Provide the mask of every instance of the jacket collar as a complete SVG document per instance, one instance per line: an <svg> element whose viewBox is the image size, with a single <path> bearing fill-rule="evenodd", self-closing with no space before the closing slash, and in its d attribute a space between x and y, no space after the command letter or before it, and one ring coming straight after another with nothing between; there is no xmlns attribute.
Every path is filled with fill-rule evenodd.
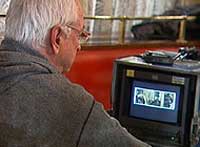
<svg viewBox="0 0 200 147"><path fill-rule="evenodd" d="M15 41L11 39L4 39L1 43L0 48L2 49L0 50L5 49L8 51L12 51L23 52L31 55L36 56L40 58L42 58L48 60L37 51L31 48L30 48L26 45L19 42Z"/></svg>
<svg viewBox="0 0 200 147"><path fill-rule="evenodd" d="M47 59L37 51L19 42L15 41L14 40L5 38L1 43L0 47L0 51L1 61L4 58L8 59L5 57L4 56L2 57L1 54L3 53L14 52L15 56L11 58L9 58L9 60L17 62L32 62L39 64L44 66L42 67L48 68L48 70L52 73L59 73L55 67L49 63Z"/></svg>

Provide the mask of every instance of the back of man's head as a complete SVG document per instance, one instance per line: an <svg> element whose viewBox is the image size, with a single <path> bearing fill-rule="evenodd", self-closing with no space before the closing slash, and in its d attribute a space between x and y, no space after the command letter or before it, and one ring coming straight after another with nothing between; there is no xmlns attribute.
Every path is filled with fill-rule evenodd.
<svg viewBox="0 0 200 147"><path fill-rule="evenodd" d="M5 38L14 39L12 40L18 41L28 46L32 47L33 45L38 47L39 46L46 47L46 49L49 45L49 33L52 27L57 24L60 24L64 26L65 24L75 22L78 17L76 11L77 13L76 1L74 0L11 0L10 6L7 15L6 19L6 23Z"/></svg>

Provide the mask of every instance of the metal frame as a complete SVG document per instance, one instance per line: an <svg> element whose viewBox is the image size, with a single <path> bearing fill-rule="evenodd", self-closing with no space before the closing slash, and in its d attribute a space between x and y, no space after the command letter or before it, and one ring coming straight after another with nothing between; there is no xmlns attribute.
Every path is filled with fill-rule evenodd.
<svg viewBox="0 0 200 147"><path fill-rule="evenodd" d="M180 21L179 36L179 37L177 41L179 43L186 43L187 41L185 40L186 22L189 21L195 20L198 17L194 16L188 16L182 15L184 16L160 16L142 17L137 17L121 16L117 17L109 16L85 16L84 19L89 20L99 20L103 21L108 20L119 20L120 22L119 32L120 32L119 40L119 44L125 44L125 38L126 22L129 20L159 20L163 21L170 20L178 20ZM6 17L6 15L4 14L0 14L0 17ZM182 0L184 5L184 0Z"/></svg>
<svg viewBox="0 0 200 147"><path fill-rule="evenodd" d="M101 21L108 20L120 20L121 23L120 24L119 30L120 34L119 39L119 44L124 44L125 42L125 38L126 22L129 20L159 20L163 21L170 20L179 20L180 22L179 34L179 38L178 38L177 42L182 43L188 42L185 39L186 23L187 21L191 21L196 19L196 16L188 16L182 15L184 16L160 16L142 17L135 17L121 16L117 17L109 16L87 16L83 17L87 20L89 19L96 20L103 20Z"/></svg>

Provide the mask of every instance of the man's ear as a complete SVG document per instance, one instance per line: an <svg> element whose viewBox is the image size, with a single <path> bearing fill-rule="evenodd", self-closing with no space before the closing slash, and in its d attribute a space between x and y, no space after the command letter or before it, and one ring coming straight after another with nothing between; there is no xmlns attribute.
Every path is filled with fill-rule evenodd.
<svg viewBox="0 0 200 147"><path fill-rule="evenodd" d="M51 29L50 34L50 44L52 48L52 51L54 54L58 54L60 49L61 37L62 30L60 25L56 25Z"/></svg>

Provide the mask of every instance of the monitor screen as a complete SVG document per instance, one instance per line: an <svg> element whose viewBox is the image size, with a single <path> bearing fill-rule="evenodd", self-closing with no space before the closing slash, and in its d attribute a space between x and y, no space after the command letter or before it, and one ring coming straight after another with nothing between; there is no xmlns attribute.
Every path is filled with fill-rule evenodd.
<svg viewBox="0 0 200 147"><path fill-rule="evenodd" d="M178 121L178 114L180 90L180 86L173 85L167 84L163 84L151 82L135 80L132 81L130 108L129 113L129 115L132 117L140 118L144 119L157 121L171 123L177 123Z"/></svg>

